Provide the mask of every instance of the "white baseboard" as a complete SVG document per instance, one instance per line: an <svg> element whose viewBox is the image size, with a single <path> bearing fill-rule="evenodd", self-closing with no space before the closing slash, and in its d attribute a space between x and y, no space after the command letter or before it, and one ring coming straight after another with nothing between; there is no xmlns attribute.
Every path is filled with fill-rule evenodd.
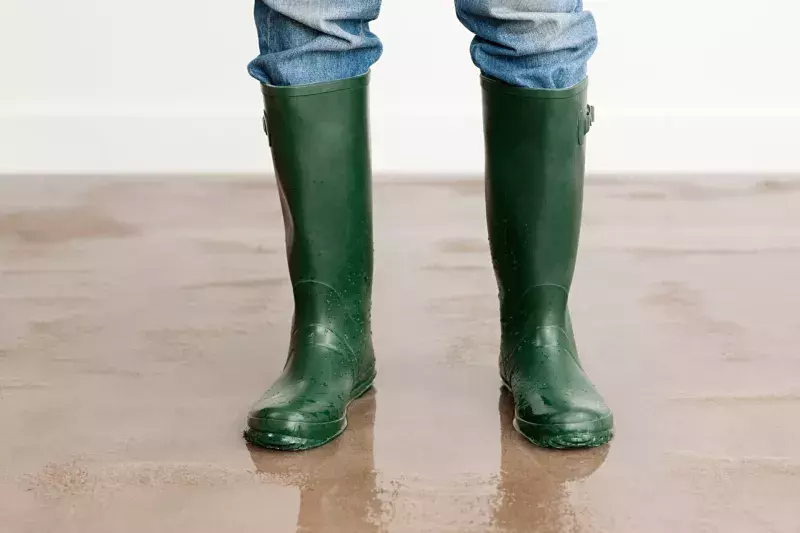
<svg viewBox="0 0 800 533"><path fill-rule="evenodd" d="M257 110L250 114L115 116L0 116L0 174L41 173L125 174L258 173L271 171L267 146ZM588 169L590 173L717 173L800 173L800 146L797 134L798 116L703 116L604 114L599 110L598 119L590 135ZM413 116L399 115L373 116L373 163L377 173L414 174L479 175L483 164L480 117L476 114L457 116Z"/></svg>

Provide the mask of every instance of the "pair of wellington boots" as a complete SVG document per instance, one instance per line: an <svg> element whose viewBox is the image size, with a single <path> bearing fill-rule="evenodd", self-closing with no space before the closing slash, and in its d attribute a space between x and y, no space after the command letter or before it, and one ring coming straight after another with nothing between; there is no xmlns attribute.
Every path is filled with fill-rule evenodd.
<svg viewBox="0 0 800 533"><path fill-rule="evenodd" d="M373 264L370 161L368 123L368 74L354 78L322 84L288 87L264 86L265 128L270 142L286 230L288 262L295 304L288 357L282 374L250 411L244 437L254 445L279 450L303 450L321 446L346 431L348 406L372 387L376 374L370 322ZM593 119L593 110L586 102L587 81L565 90L535 90L510 86L496 80L482 78L486 158L486 204L491 254L500 294L501 341L499 363L501 380L515 400L515 428L532 443L547 448L577 448L604 445L613 435L613 416L584 372L577 354L567 303L575 265L581 217L586 135Z"/></svg>

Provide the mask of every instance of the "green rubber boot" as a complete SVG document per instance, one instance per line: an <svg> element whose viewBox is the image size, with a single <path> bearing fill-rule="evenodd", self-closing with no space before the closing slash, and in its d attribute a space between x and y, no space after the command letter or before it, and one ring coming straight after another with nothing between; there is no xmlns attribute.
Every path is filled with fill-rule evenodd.
<svg viewBox="0 0 800 533"><path fill-rule="evenodd" d="M371 338L370 317L373 261L371 206L371 172L369 150L367 97L368 74L359 77L327 83L288 87L264 86L265 125L270 141L285 223L289 269L295 304L288 357L282 374L250 411L245 438L254 445L273 449L302 450L321 446L340 435L347 426L347 409L351 402L371 388L375 375L375 362Z"/></svg>
<svg viewBox="0 0 800 533"><path fill-rule="evenodd" d="M574 448L598 446L607 443L613 435L613 415L584 372L578 357L568 310L568 298L575 265L580 230L585 153L585 137L593 119L593 109L586 104L587 81L566 90L536 90L513 87L492 79L483 78L487 216L492 257L499 288L502 334L500 360L501 377L515 400L515 428L535 445L551 448Z"/></svg>

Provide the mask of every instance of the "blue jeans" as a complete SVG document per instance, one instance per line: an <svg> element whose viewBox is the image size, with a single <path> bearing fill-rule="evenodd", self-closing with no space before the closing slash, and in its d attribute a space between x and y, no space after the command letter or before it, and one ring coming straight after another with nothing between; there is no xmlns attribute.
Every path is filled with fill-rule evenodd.
<svg viewBox="0 0 800 533"><path fill-rule="evenodd" d="M570 87L585 79L587 62L597 46L596 26L592 14L583 10L583 0L454 0L458 19L475 35L471 45L472 60L483 74L515 86L539 89L560 89ZM381 55L382 45L378 37L369 30L369 23L378 17L381 0L255 0L255 19L259 37L260 55L249 64L250 74L264 84L284 86L317 83L344 79L365 74Z"/></svg>

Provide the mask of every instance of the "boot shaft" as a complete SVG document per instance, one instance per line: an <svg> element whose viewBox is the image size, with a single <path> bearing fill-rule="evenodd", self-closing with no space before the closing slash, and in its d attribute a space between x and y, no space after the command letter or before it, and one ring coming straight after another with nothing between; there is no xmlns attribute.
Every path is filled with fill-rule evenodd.
<svg viewBox="0 0 800 533"><path fill-rule="evenodd" d="M369 149L367 85L368 75L329 83L290 87L263 86L266 131L269 137L283 212L289 270L295 296L295 323L326 323L333 327L349 318L362 325L368 321L373 265L371 173Z"/></svg>
<svg viewBox="0 0 800 533"><path fill-rule="evenodd" d="M486 186L487 218L492 256L500 294L502 315L506 321L518 314L537 315L540 323L565 326L567 299L574 272L580 229L583 191L585 149L584 138L591 120L591 112L586 103L586 81L567 90L536 90L514 87L483 77L483 103L486 152Z"/></svg>

